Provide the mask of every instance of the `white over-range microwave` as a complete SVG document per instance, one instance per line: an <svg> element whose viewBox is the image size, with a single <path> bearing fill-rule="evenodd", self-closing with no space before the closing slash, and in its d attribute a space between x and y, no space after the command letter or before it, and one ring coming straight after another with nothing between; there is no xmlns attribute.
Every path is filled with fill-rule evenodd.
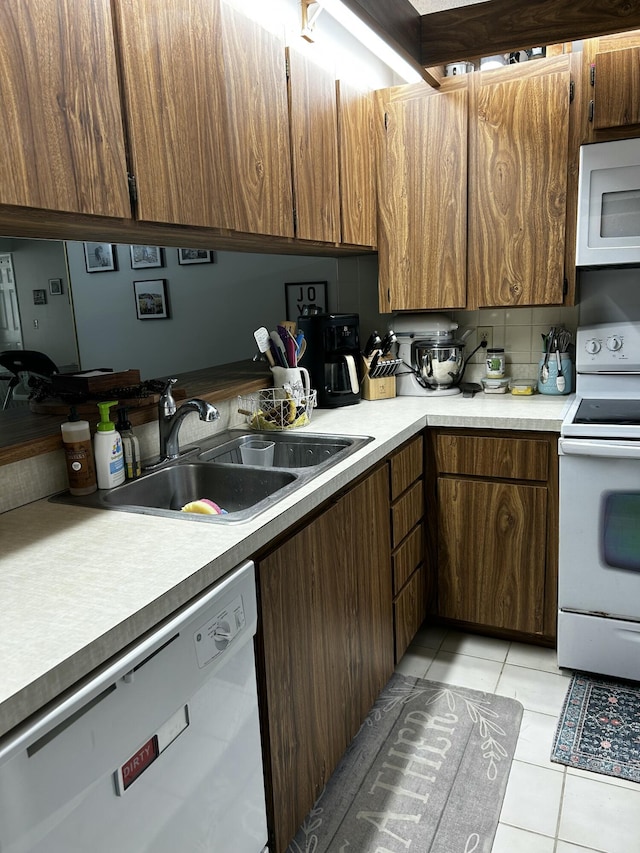
<svg viewBox="0 0 640 853"><path fill-rule="evenodd" d="M580 150L576 265L586 267L640 264L640 138L635 138L583 145Z"/></svg>

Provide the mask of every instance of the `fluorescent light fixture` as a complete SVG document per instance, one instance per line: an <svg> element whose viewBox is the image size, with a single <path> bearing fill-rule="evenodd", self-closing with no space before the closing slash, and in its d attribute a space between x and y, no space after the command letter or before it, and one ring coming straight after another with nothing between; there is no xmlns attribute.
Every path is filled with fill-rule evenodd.
<svg viewBox="0 0 640 853"><path fill-rule="evenodd" d="M423 79L419 73L356 15L339 0L318 0L319 5L370 51L393 70L402 79L408 83L418 82Z"/></svg>

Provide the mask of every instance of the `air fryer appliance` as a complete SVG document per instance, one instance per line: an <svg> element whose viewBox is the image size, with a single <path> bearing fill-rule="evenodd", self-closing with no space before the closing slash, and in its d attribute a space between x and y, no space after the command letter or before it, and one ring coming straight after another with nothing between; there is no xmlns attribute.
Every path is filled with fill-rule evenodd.
<svg viewBox="0 0 640 853"><path fill-rule="evenodd" d="M309 316L301 316L298 320L298 326L304 333L307 345L304 357L304 365L309 371L312 385L317 391L319 407L330 408L354 404L360 402L360 365L359 314L337 314L323 313Z"/></svg>

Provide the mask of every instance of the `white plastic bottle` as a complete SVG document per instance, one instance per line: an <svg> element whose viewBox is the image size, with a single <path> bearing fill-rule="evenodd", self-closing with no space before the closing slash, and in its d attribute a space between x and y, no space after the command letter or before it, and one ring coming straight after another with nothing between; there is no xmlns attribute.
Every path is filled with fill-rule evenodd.
<svg viewBox="0 0 640 853"><path fill-rule="evenodd" d="M125 476L124 457L121 436L116 430L115 425L109 418L109 408L118 405L116 401L99 403L100 419L94 439L94 450L96 466L97 484L99 489L110 489L124 482Z"/></svg>
<svg viewBox="0 0 640 853"><path fill-rule="evenodd" d="M71 495L87 495L96 491L96 475L90 429L88 421L79 419L75 407L72 407L68 421L60 425L66 460L70 491Z"/></svg>

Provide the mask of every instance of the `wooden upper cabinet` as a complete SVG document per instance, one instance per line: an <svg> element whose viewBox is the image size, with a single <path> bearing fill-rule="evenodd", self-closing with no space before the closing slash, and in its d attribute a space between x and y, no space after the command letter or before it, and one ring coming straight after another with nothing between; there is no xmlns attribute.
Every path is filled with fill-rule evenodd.
<svg viewBox="0 0 640 853"><path fill-rule="evenodd" d="M296 236L302 239L336 243L340 241L340 219L336 96L334 75L319 67L298 50L287 49L289 69L289 95L291 148L295 210L297 219Z"/></svg>
<svg viewBox="0 0 640 853"><path fill-rule="evenodd" d="M137 217L142 220L185 225L233 228L235 210L232 195L232 175L228 134L220 0L114 0L119 26L119 36L132 170L136 180L138 198Z"/></svg>
<svg viewBox="0 0 640 853"><path fill-rule="evenodd" d="M376 171L373 93L369 91L362 91L343 81L336 81L338 115L338 134L340 178L341 226L342 243L375 247L377 240L376 193Z"/></svg>
<svg viewBox="0 0 640 853"><path fill-rule="evenodd" d="M289 126L284 34L278 37L223 2L222 21L224 56L224 78L227 100L227 119L231 159L234 166L234 182L235 226L239 231L287 237L294 237L290 149L288 143Z"/></svg>
<svg viewBox="0 0 640 853"><path fill-rule="evenodd" d="M466 76L444 80L441 89L434 90L424 83L393 88L377 93L377 125L379 136L379 181L378 190L380 225L378 241L380 308L381 312L466 307L467 209L467 81Z"/></svg>
<svg viewBox="0 0 640 853"><path fill-rule="evenodd" d="M593 129L617 128L640 124L640 45L622 50L605 52L597 54L594 61L593 110Z"/></svg>
<svg viewBox="0 0 640 853"><path fill-rule="evenodd" d="M130 217L131 213L110 0L4 0L0 5L0 107L3 116L0 125L0 203L44 209L114 217Z"/></svg>
<svg viewBox="0 0 640 853"><path fill-rule="evenodd" d="M563 304L565 227L567 199L570 79L568 58L562 56L521 66L515 72L510 69L468 75L472 81L469 193L469 241L468 286L469 307Z"/></svg>

